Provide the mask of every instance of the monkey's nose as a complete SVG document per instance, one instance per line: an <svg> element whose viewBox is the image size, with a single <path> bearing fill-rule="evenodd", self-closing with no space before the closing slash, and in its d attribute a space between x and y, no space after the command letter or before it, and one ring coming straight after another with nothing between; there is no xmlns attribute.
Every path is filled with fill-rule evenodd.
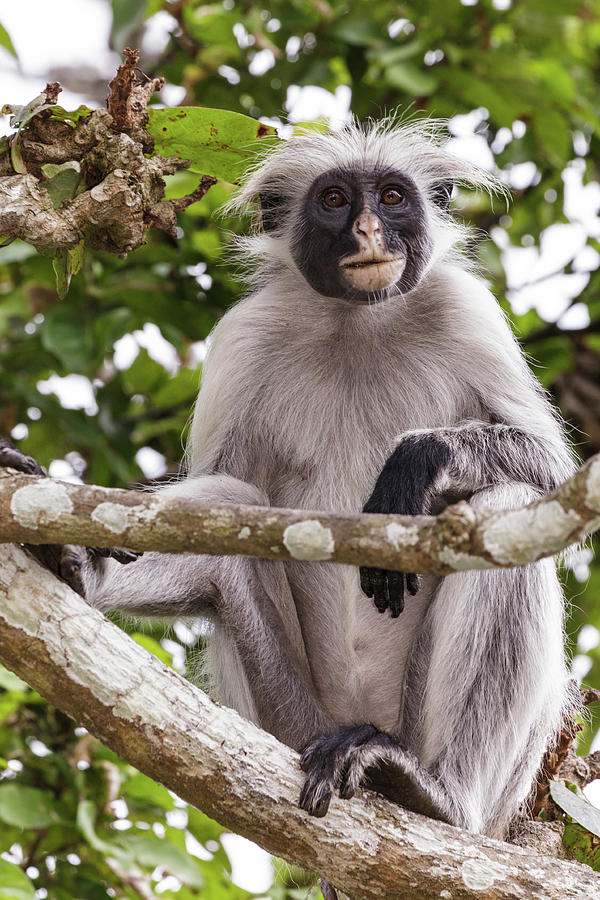
<svg viewBox="0 0 600 900"><path fill-rule="evenodd" d="M381 223L378 217L372 213L361 213L356 219L354 225L354 230L358 233L363 234L369 238L372 238L381 232Z"/></svg>

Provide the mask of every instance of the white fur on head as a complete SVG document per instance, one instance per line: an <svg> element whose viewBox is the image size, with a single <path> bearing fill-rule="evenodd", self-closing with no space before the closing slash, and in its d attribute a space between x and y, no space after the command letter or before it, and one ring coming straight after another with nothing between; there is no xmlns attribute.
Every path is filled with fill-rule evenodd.
<svg viewBox="0 0 600 900"><path fill-rule="evenodd" d="M293 266L290 247L301 218L304 198L315 179L331 169L395 168L413 179L425 199L434 245L431 265L448 254L451 249L468 235L469 229L453 220L433 199L437 188L444 183L452 183L503 194L507 191L492 174L450 153L443 146L444 120L423 119L402 123L394 116L377 122L351 123L340 131L328 132L307 131L267 152L249 172L240 190L228 206L228 212L240 213L259 210L259 194L284 198L284 211L268 234L260 231L260 216L256 214L254 234L250 237L238 239L237 244L248 262L250 277L282 264Z"/></svg>

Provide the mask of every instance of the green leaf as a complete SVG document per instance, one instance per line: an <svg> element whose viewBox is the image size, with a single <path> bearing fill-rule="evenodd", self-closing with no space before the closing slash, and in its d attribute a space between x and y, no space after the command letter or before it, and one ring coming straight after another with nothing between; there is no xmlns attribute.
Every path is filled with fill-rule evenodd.
<svg viewBox="0 0 600 900"><path fill-rule="evenodd" d="M16 51L13 44L9 34L2 24L0 22L0 47L3 47L11 53L15 57L17 56Z"/></svg>
<svg viewBox="0 0 600 900"><path fill-rule="evenodd" d="M437 77L430 72L426 72L414 65L407 63L391 65L385 72L387 79L393 86L414 96L428 96L435 91L438 83Z"/></svg>
<svg viewBox="0 0 600 900"><path fill-rule="evenodd" d="M80 118L86 117L91 114L91 109L85 105L80 105L76 110L72 111L65 110L63 107L57 105L49 107L50 117L55 120L64 121L74 126Z"/></svg>
<svg viewBox="0 0 600 900"><path fill-rule="evenodd" d="M55 209L60 207L64 200L73 198L76 194L81 181L81 170L78 161L69 161L59 165L57 164L46 164L42 165L42 171L46 179L43 184L50 196Z"/></svg>
<svg viewBox="0 0 600 900"><path fill-rule="evenodd" d="M600 811L585 799L575 794L562 782L551 780L550 785L551 797L556 804L573 819L597 837L600 837Z"/></svg>
<svg viewBox="0 0 600 900"><path fill-rule="evenodd" d="M95 850L104 855L112 856L126 864L131 863L131 854L119 844L101 839L96 833L94 826L97 811L95 804L91 801L83 800L79 802L77 809L77 824L82 834L86 840Z"/></svg>
<svg viewBox="0 0 600 900"><path fill-rule="evenodd" d="M126 798L132 798L139 804L145 804L167 810L172 810L174 806L173 799L167 789L155 782L147 776L141 773L135 773L137 774L130 778L122 785L121 794Z"/></svg>
<svg viewBox="0 0 600 900"><path fill-rule="evenodd" d="M111 4L113 15L111 42L114 49L120 53L128 44L144 21L148 0L112 0Z"/></svg>
<svg viewBox="0 0 600 900"><path fill-rule="evenodd" d="M200 370L183 368L156 391L152 398L153 405L159 408L171 408L194 399L198 392L200 377Z"/></svg>
<svg viewBox="0 0 600 900"><path fill-rule="evenodd" d="M221 835L225 830L222 826L194 807L188 806L188 829L193 836L202 844L206 844L207 841L219 841Z"/></svg>
<svg viewBox="0 0 600 900"><path fill-rule="evenodd" d="M10 152L11 164L15 172L19 174L25 174L27 170L23 159L17 133L10 143Z"/></svg>
<svg viewBox="0 0 600 900"><path fill-rule="evenodd" d="M35 891L32 882L18 866L5 860L0 857L0 900L35 900Z"/></svg>
<svg viewBox="0 0 600 900"><path fill-rule="evenodd" d="M600 871L600 847L597 837L581 825L576 822L568 822L565 826L563 837L563 843L577 860L589 866L596 871Z"/></svg>
<svg viewBox="0 0 600 900"><path fill-rule="evenodd" d="M81 269L83 263L85 248L85 243L83 239L72 249L66 250L69 256L72 275L76 275Z"/></svg>
<svg viewBox="0 0 600 900"><path fill-rule="evenodd" d="M0 665L0 687L10 691L21 692L21 693L29 691L29 687L26 682L22 681L17 675Z"/></svg>
<svg viewBox="0 0 600 900"><path fill-rule="evenodd" d="M540 149L544 152L553 165L564 166L571 152L571 137L568 125L567 119L551 108L542 107L532 118L532 125L535 136L540 145Z"/></svg>
<svg viewBox="0 0 600 900"><path fill-rule="evenodd" d="M256 120L235 112L198 107L181 107L164 109L148 109L149 119L148 130L155 141L155 152L165 156L174 156L191 161L190 170L202 174L210 175L229 182L237 181L251 162L255 161L260 152L274 145L277 135L274 128L261 124Z"/></svg>
<svg viewBox="0 0 600 900"><path fill-rule="evenodd" d="M66 250L58 250L52 260L52 265L55 273L56 283L56 288L59 299L64 299L68 292L72 274L70 257Z"/></svg>
<svg viewBox="0 0 600 900"><path fill-rule="evenodd" d="M10 121L10 125L20 131L33 117L43 110L50 109L51 105L47 103L45 94L40 94L27 104L20 106L21 105L5 104L2 108L2 112L11 116Z"/></svg>
<svg viewBox="0 0 600 900"><path fill-rule="evenodd" d="M172 667L172 656L162 647L160 643L151 636L139 633L134 633L130 635L133 640L158 658L165 664Z"/></svg>
<svg viewBox="0 0 600 900"><path fill-rule="evenodd" d="M146 349L141 348L132 365L122 373L123 386L128 395L141 394L147 396L156 388L167 380L168 376L162 365L151 358Z"/></svg>
<svg viewBox="0 0 600 900"><path fill-rule="evenodd" d="M362 46L382 44L386 36L382 27L373 21L371 17L352 18L346 14L342 19L338 21L332 29L332 33L338 39L352 46Z"/></svg>
<svg viewBox="0 0 600 900"><path fill-rule="evenodd" d="M54 797L50 792L16 783L0 784L0 819L8 824L17 826L24 829L37 828L44 828L59 820L59 816L56 810L56 802Z"/></svg>
<svg viewBox="0 0 600 900"><path fill-rule="evenodd" d="M138 863L146 867L164 866L166 870L184 882L192 887L201 888L204 884L204 879L200 867L186 851L176 846L168 840L149 837L140 839L133 836L126 843L130 851Z"/></svg>
<svg viewBox="0 0 600 900"><path fill-rule="evenodd" d="M81 312L70 307L56 306L50 310L40 328L40 334L42 345L45 349L55 354L68 371L80 371L88 366L93 353L94 348L91 334L85 323L81 321Z"/></svg>

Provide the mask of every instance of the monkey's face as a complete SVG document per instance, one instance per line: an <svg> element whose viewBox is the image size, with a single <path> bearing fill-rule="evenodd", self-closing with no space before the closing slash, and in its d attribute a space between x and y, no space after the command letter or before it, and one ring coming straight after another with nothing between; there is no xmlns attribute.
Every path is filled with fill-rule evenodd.
<svg viewBox="0 0 600 900"><path fill-rule="evenodd" d="M300 271L313 288L323 295L341 298L360 303L371 302L382 299L391 293L406 292L416 285L431 255L431 239L428 232L425 202L415 183L408 176L393 169L371 170L332 170L318 177L313 183L308 193L293 248L293 256Z"/></svg>

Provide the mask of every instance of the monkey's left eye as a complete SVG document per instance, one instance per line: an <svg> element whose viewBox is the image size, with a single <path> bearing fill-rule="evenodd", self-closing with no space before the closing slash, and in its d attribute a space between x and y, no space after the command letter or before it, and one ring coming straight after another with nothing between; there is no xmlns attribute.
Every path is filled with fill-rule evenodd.
<svg viewBox="0 0 600 900"><path fill-rule="evenodd" d="M333 208L338 208L346 205L348 201L342 191L335 188L329 188L322 194L322 201L326 207Z"/></svg>
<svg viewBox="0 0 600 900"><path fill-rule="evenodd" d="M383 190L380 201L387 205L396 205L401 203L404 199L404 195L398 188L388 187Z"/></svg>

